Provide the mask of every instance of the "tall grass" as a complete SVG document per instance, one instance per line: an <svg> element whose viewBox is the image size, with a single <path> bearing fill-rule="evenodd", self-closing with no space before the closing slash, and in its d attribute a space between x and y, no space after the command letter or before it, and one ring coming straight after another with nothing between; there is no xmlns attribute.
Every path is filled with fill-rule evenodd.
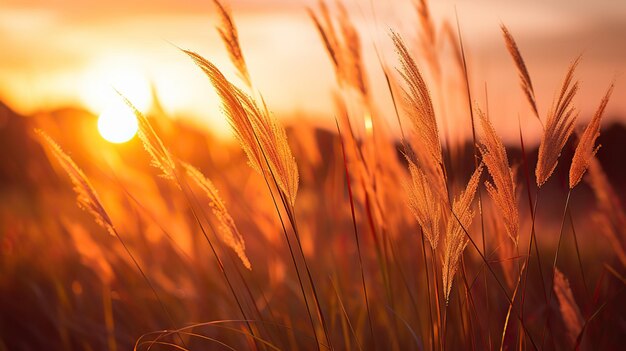
<svg viewBox="0 0 626 351"><path fill-rule="evenodd" d="M575 99L580 88L574 72L582 60L572 62L551 107L542 120L530 72L510 31L503 24L504 47L511 54L524 96L530 106L529 115L544 126L537 153L526 150L520 125L521 154L505 145L485 107L474 101L460 27L436 23L425 0L416 3L421 46L415 49L393 30L388 41L396 49L395 72L378 56L394 109L382 112L374 102L361 36L345 6L322 3L307 11L332 64L337 82L337 134L309 129L302 125L284 126L253 84L233 15L223 3L213 1L220 21L217 28L233 67L222 67L192 50L181 50L206 76L220 99L223 115L240 147L221 146L201 132L190 132L182 125L164 126L164 120L143 114L121 95L139 121L139 143L129 144L130 149L144 148L131 162L121 161L115 171L93 161L84 161L86 173L45 132L37 132L43 145L69 177L78 199L53 201L70 198L69 191L40 185L37 201L46 207L33 226L61 243L53 249L85 273L73 274L71 269L38 278L52 286L46 312L55 328L48 338L52 348L79 349L194 350L198 349L309 350L388 350L523 349L618 348L623 340L622 296L626 264L626 222L622 202L597 158L601 120L614 88L612 83L579 139L571 160L565 156L579 114ZM470 145L456 144L446 135L453 124L448 118L457 110L469 114L473 135ZM458 86L443 86L445 38L458 66ZM96 223L120 241L123 250L94 234L99 228L72 210L74 202L89 212ZM103 303L79 321L94 324L85 333L74 319L89 308L79 304L81 293ZM584 175L596 199L595 207L571 196L573 188L585 188ZM560 187L552 179L571 161L568 186ZM148 291L130 272L128 258L147 283ZM19 269L6 264L0 271L15 278ZM567 195L564 208L546 194ZM9 335L0 331L0 348L12 344ZM401 140L391 132L390 123L400 123ZM234 69L241 79L229 80L224 72ZM572 205L594 214L587 221ZM468 102L461 107L451 106L456 96ZM538 219L554 212L562 211L563 217ZM569 245L568 232L572 230L576 251ZM608 240L596 241L594 227ZM538 210L540 190L546 193ZM528 194L527 210L521 192ZM541 264L548 257L553 267Z"/></svg>

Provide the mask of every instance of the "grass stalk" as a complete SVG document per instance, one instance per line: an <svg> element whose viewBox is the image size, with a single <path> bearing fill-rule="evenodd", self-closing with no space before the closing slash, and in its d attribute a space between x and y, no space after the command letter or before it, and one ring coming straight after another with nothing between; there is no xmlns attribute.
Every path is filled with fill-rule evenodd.
<svg viewBox="0 0 626 351"><path fill-rule="evenodd" d="M345 171L345 175L349 198L354 236L358 254L359 262L359 266L361 277L361 282L363 291L369 326L372 342L375 348L376 343L375 334L373 328L373 322L372 320L366 283L365 279L364 268L358 232L355 214L354 204L349 170L347 165L347 161L344 143L340 128L337 119L336 124L340 139L343 158L343 162Z"/></svg>
<svg viewBox="0 0 626 351"><path fill-rule="evenodd" d="M363 350L354 329L349 317L349 316L345 308L345 306L341 298L338 290L335 283L331 277L329 277L332 286L339 303L341 309L344 317L354 338L356 343L359 350Z"/></svg>
<svg viewBox="0 0 626 351"><path fill-rule="evenodd" d="M466 91L472 133L474 170L479 169L478 154L478 150L475 125L474 110L472 106L471 91L466 59L458 15L455 10L456 21L463 68L463 72ZM478 205L480 218L482 245L483 252L487 252L486 247L486 241L484 223L484 218L482 202L482 192L481 187L478 187ZM485 291L485 299L487 319L487 325L490 325L489 294L486 272L484 277ZM491 340L491 333L488 327L488 339ZM471 293L468 289L467 293L469 294L470 302L472 301ZM491 342L489 342L489 349L491 349ZM467 287L467 282L465 279L466 289Z"/></svg>
<svg viewBox="0 0 626 351"><path fill-rule="evenodd" d="M427 258L426 249L426 244L423 231L420 227L420 232L422 247L422 251L424 263L424 274L426 278L427 292L428 303L429 313L430 331L431 337L431 350L434 351L435 349L437 339L435 335L435 325L433 319L432 305L431 296L431 290Z"/></svg>
<svg viewBox="0 0 626 351"><path fill-rule="evenodd" d="M562 240L563 236L564 228L566 217L569 207L570 197L571 199L572 188L569 188L567 195L563 213L560 227L558 240L552 267L552 272L555 271L558 260L559 253ZM541 345L543 349L543 345L545 336L545 331L550 323L551 311L551 304L554 287L554 279L552 279L549 290L547 303L546 310L547 315L544 329L543 330L541 340Z"/></svg>
<svg viewBox="0 0 626 351"><path fill-rule="evenodd" d="M151 290L168 319L175 329L176 324L168 308L166 307L153 284L139 264L125 242L119 234L117 230L113 226L112 230L116 237L123 247L124 249L131 259L133 263ZM178 333L177 335L182 344L185 345L185 343L181 336Z"/></svg>
<svg viewBox="0 0 626 351"><path fill-rule="evenodd" d="M513 302L506 289L501 281L497 275L476 243L467 230L463 225L458 217L451 207L449 207L450 212L454 218L459 224L463 232L478 254L491 274L495 279L502 293L506 298L508 303L512 304ZM521 323L524 330L529 336L532 345L535 350L539 350L536 344L532 338L528 333L528 331L520 315L515 310L516 317Z"/></svg>
<svg viewBox="0 0 626 351"><path fill-rule="evenodd" d="M444 323L442 323L441 309L441 305L440 301L441 301L439 289L437 281L438 274L437 273L436 255L434 250L431 245L431 265L433 273L433 278L435 294L435 301L437 316L437 321L439 333L439 344L442 350L444 348L445 332L444 327Z"/></svg>
<svg viewBox="0 0 626 351"><path fill-rule="evenodd" d="M333 349L328 328L325 319L323 312L321 308L320 300L318 294L309 266L306 259L302 245L294 212L296 210L292 207L289 207L285 201L284 204L294 232L300 253L302 257L305 268L309 282L311 286L318 315L323 328L326 340L331 350Z"/></svg>
<svg viewBox="0 0 626 351"><path fill-rule="evenodd" d="M586 298L587 298L588 301L590 297L585 276L585 274L581 257L578 243L576 231L574 223L573 217L570 210L568 213L568 216L570 221L570 225L572 229L572 234L574 241L577 258L578 263L580 271Z"/></svg>
<svg viewBox="0 0 626 351"><path fill-rule="evenodd" d="M290 256L295 269L299 284L300 289L302 294L309 319L318 350L320 349L319 347L320 343L317 334L316 328L311 314L308 300L307 295L305 291L299 267L294 254L293 245L290 239L287 231L281 214L277 204L272 190L266 178L264 177L267 187L270 192L273 203L275 210L279 217L280 222L282 227L284 236L289 248Z"/></svg>

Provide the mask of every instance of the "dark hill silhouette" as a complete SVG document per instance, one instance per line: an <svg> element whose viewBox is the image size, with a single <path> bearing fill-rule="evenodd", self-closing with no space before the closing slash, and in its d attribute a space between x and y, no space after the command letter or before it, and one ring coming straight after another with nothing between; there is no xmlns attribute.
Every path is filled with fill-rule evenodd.
<svg viewBox="0 0 626 351"><path fill-rule="evenodd" d="M38 186L58 182L42 149L32 137L32 129L43 121L45 125L53 125L59 130L50 132L54 136L61 136L64 148L71 154L76 151L77 162L84 156L77 152L84 148L83 139L70 137L73 128L95 127L95 116L83 110L75 108L65 108L39 114L36 118L22 116L14 112L5 104L0 101L0 149L3 153L0 159L0 189L19 187L31 192ZM626 127L622 124L614 123L602 129L598 142L602 145L598 157L609 179L623 199L626 192ZM203 150L216 141L203 130L181 120L166 120L159 118L154 121L162 137L175 154L178 148ZM546 188L567 188L569 166L575 145L573 138L565 146L555 173ZM325 129L317 129L315 139L323 159L334 151L338 142L336 133ZM451 167L462 174L469 173L473 167L473 145L468 141L464 147L459 159ZM526 144L526 152L531 184L534 184L534 169L537 159L537 145L530 148ZM522 153L519 145L508 145L507 150L511 164L522 164ZM146 159L136 137L128 146L128 157ZM190 163L201 164L209 162L203 152L195 152ZM520 167L520 181L525 182L524 168ZM401 145L397 143L398 156L401 157ZM89 168L88 162L78 162ZM291 127L286 130L291 134Z"/></svg>
<svg viewBox="0 0 626 351"><path fill-rule="evenodd" d="M19 187L23 190L30 193L36 189L37 182L42 183L46 183L49 179L38 175L52 174L52 169L46 161L45 154L41 148L32 138L32 127L29 119L14 112L7 106L0 101L0 190L5 191Z"/></svg>

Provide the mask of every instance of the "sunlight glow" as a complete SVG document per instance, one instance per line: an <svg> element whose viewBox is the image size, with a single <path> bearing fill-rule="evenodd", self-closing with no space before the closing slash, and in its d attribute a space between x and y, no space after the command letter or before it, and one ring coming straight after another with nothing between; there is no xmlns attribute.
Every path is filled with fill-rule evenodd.
<svg viewBox="0 0 626 351"><path fill-rule="evenodd" d="M143 73L145 72L135 59L120 57L115 57L111 58L104 58L89 68L85 74L81 93L81 97L86 106L94 113L99 114L110 108L111 105L119 102L120 98L116 90L129 100L140 111L144 112L152 105L152 99L149 81Z"/></svg>
<svg viewBox="0 0 626 351"><path fill-rule="evenodd" d="M371 115L367 112L366 113L364 117L364 122L365 130L368 136L371 136L373 132L373 123Z"/></svg>
<svg viewBox="0 0 626 351"><path fill-rule="evenodd" d="M136 117L129 107L121 103L113 105L102 113L99 117L98 122L98 129L102 137L108 141L114 143L123 143L129 141L136 133L138 129L138 125Z"/></svg>

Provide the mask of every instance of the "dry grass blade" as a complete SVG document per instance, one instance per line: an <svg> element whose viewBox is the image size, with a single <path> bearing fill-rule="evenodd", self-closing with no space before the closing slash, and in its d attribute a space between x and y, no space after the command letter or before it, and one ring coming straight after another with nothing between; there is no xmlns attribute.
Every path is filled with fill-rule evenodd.
<svg viewBox="0 0 626 351"><path fill-rule="evenodd" d="M133 112L138 122L138 135L145 149L151 157L152 161L152 165L162 171L162 176L167 179L172 180L176 180L176 166L173 158L165 147L161 140L155 132L152 126L146 117L124 96L118 92L118 93L127 105Z"/></svg>
<svg viewBox="0 0 626 351"><path fill-rule="evenodd" d="M483 131L483 137L481 145L479 147L484 162L494 182L484 182L487 190L497 207L503 219L507 234L516 245L518 243L519 219L519 212L517 207L516 196L515 183L512 170L509 164L505 147L487 116L483 112L479 110L478 115L480 119Z"/></svg>
<svg viewBox="0 0 626 351"><path fill-rule="evenodd" d="M251 264L245 252L245 242L243 237L238 230L222 199L220 197L217 190L211 181L207 178L196 168L186 163L181 163L188 177L192 179L206 194L210 204L211 209L220 224L219 230L216 231L220 239L229 247L234 250L246 268L251 270Z"/></svg>
<svg viewBox="0 0 626 351"><path fill-rule="evenodd" d="M543 125L539 116L538 109L536 103L535 95L530 76L524 61L517 45L513 37L505 25L501 24L501 28L506 44L508 50L516 65L518 72L522 89L535 115L539 121Z"/></svg>
<svg viewBox="0 0 626 351"><path fill-rule="evenodd" d="M570 189L574 188L580 181L588 166L590 161L595 155L600 147L600 145L594 147L595 142L600 133L600 122L613 90L615 84L611 84L593 117L585 129L580 139L575 151L570 169L569 178L569 185Z"/></svg>
<svg viewBox="0 0 626 351"><path fill-rule="evenodd" d="M580 56L570 65L561 89L558 99L550 111L546 123L545 129L541 139L539 150L538 160L535 172L538 187L542 186L554 172L562 149L573 131L577 115L575 109L572 105L572 101L578 90L578 81L573 82L573 74L580 60Z"/></svg>
<svg viewBox="0 0 626 351"><path fill-rule="evenodd" d="M96 222L107 230L110 234L115 236L114 228L111 220L101 203L95 190L83 172L50 136L40 129L36 129L35 132L39 137L40 141L54 156L68 175L72 183L77 196L77 202L80 207L92 214Z"/></svg>
<svg viewBox="0 0 626 351"><path fill-rule="evenodd" d="M219 15L221 19L221 24L217 28L218 31L227 49L230 59L235 66L241 78L249 88L252 86L249 72L240 46L238 32L230 12L225 8L221 2L217 0L213 0L218 10Z"/></svg>
<svg viewBox="0 0 626 351"><path fill-rule="evenodd" d="M566 328L568 340L573 346L576 342L577 337L580 333L584 324L584 320L578 307L575 301L568 281L562 273L555 267L554 274L554 291L557 297L559 303L561 315Z"/></svg>
<svg viewBox="0 0 626 351"><path fill-rule="evenodd" d="M466 235L465 231L471 224L474 216L474 212L471 207L479 182L482 173L483 165L481 164L474 172L468 183L466 188L459 198L454 201L452 210L456 216L451 216L448 221L444 242L445 248L442 266L442 272L443 286L446 302L446 304L449 300L453 279L455 274L458 269L461 257L469 241Z"/></svg>
<svg viewBox="0 0 626 351"><path fill-rule="evenodd" d="M286 196L292 206L294 205L298 187L299 175L296 163L288 143L285 130L275 117L270 114L265 105L259 106L254 99L236 87L227 80L217 67L201 56L191 51L183 50L201 68L211 81L222 101L223 110L253 169L265 176L273 175L280 189Z"/></svg>
<svg viewBox="0 0 626 351"><path fill-rule="evenodd" d="M429 185L425 175L413 162L409 160L409 171L412 179L404 185L408 194L408 201L409 207L422 228L425 235L433 249L437 247L440 234L440 225L442 218L442 207L436 196Z"/></svg>

